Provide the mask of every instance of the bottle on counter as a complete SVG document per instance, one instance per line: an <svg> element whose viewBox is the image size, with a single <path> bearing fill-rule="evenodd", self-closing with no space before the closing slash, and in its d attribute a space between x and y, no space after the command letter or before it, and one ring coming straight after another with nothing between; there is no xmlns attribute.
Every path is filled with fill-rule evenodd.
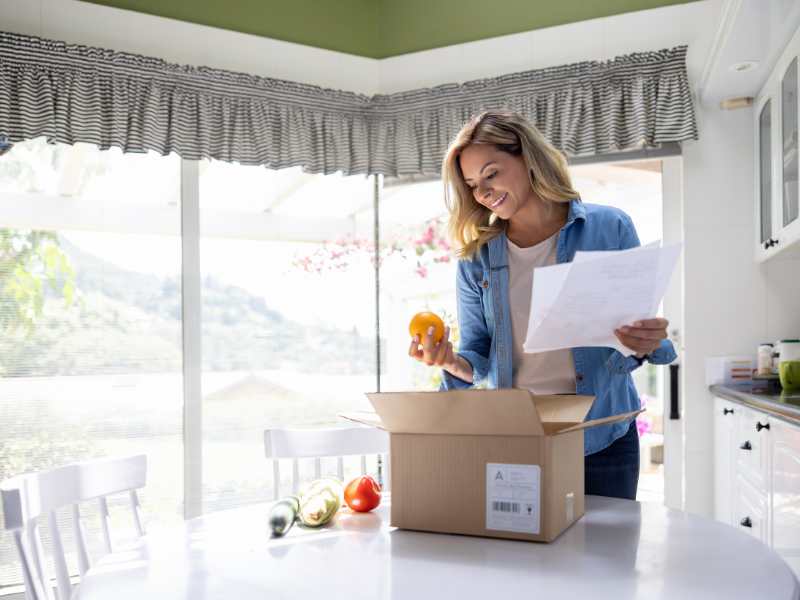
<svg viewBox="0 0 800 600"><path fill-rule="evenodd" d="M757 375L770 375L773 371L773 359L774 347L772 343L762 343L758 346L757 355Z"/></svg>

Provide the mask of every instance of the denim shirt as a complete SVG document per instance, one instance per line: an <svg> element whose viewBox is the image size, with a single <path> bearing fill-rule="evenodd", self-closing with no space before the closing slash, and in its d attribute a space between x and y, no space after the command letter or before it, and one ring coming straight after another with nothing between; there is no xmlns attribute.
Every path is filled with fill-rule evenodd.
<svg viewBox="0 0 800 600"><path fill-rule="evenodd" d="M442 390L467 388L488 378L488 388L512 388L512 338L509 299L509 277L506 234L501 233L484 245L473 259L459 261L457 273L457 299L460 340L458 353L472 365L473 383L461 380L443 370ZM641 402L630 373L640 365L634 356L626 357L615 349L604 347L572 347L576 379L576 394L596 396L586 420L638 410ZM639 246L640 242L630 217L622 211L612 207L588 204L573 199L570 203L568 220L559 232L557 244L557 263L571 262L577 250L620 250ZM584 451L586 455L601 451L627 432L630 421L588 428L584 433ZM662 340L660 346L646 359L653 364L668 364L677 357L670 340Z"/></svg>

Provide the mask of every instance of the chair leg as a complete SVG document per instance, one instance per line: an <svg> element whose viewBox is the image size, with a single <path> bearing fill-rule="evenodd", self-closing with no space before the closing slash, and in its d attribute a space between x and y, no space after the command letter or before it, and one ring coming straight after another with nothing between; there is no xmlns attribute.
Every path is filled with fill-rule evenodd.
<svg viewBox="0 0 800 600"><path fill-rule="evenodd" d="M34 575L29 554L25 546L22 530L18 529L14 531L14 538L21 564L25 586L25 595L28 600L46 600L47 596L45 596L40 583Z"/></svg>
<svg viewBox="0 0 800 600"><path fill-rule="evenodd" d="M143 523L141 512L141 504L136 490L130 490L129 494L134 521L134 524L137 532L140 537L146 533Z"/></svg>
<svg viewBox="0 0 800 600"><path fill-rule="evenodd" d="M52 540L53 550L53 559L55 567L57 585L59 600L69 600L71 596L71 590L72 588L65 559L65 553L59 529L58 528L55 511L50 511L48 518L49 528Z"/></svg>
<svg viewBox="0 0 800 600"><path fill-rule="evenodd" d="M77 550L79 570L81 577L87 572L90 564L85 538L84 529L81 520L79 507L76 503L72 505L73 523L73 527Z"/></svg>

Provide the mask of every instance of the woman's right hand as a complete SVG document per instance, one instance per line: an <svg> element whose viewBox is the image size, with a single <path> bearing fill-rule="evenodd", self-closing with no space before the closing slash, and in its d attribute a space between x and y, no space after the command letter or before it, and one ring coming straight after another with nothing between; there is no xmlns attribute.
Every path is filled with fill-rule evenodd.
<svg viewBox="0 0 800 600"><path fill-rule="evenodd" d="M418 335L412 339L409 349L409 356L429 366L439 366L454 376L468 382L472 382L472 367L468 362L454 352L452 343L449 341L450 327L445 327L443 338L437 344L433 339L434 328L431 325L421 341Z"/></svg>

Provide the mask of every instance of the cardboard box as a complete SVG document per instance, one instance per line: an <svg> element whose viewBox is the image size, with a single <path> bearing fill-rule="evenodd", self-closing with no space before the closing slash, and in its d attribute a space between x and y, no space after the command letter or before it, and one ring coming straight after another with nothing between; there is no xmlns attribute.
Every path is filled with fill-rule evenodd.
<svg viewBox="0 0 800 600"><path fill-rule="evenodd" d="M388 430L390 437L391 525L406 529L547 542L551 541L584 514L584 456L583 430L595 425L633 419L641 410L587 422L583 421L594 399L590 396L564 395L537 396L520 389L464 390L441 392L396 392L367 394L376 412L342 413L344 418Z"/></svg>

